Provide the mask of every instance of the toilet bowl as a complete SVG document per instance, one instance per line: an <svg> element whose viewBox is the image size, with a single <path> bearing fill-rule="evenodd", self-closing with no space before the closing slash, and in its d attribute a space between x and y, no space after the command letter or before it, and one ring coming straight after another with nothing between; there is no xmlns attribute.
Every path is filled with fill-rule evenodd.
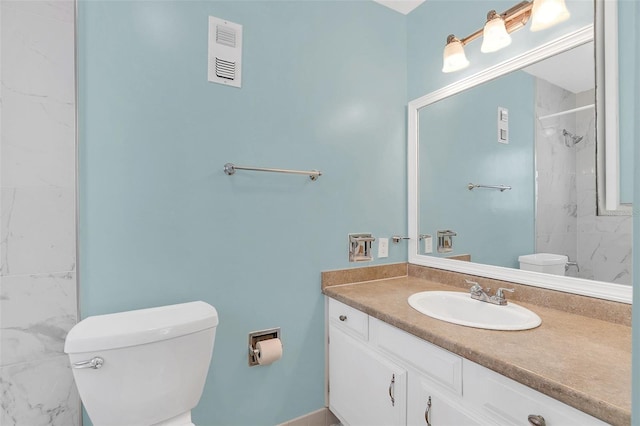
<svg viewBox="0 0 640 426"><path fill-rule="evenodd" d="M216 309L203 301L188 303L89 317L76 324L67 335L64 350L68 355L80 397L94 426L150 425L165 426L191 426L191 411L200 401L212 355L218 318Z"/></svg>
<svg viewBox="0 0 640 426"><path fill-rule="evenodd" d="M553 254L549 253L538 253L519 256L520 269L557 275L565 275L565 267L568 261L568 257L564 255Z"/></svg>

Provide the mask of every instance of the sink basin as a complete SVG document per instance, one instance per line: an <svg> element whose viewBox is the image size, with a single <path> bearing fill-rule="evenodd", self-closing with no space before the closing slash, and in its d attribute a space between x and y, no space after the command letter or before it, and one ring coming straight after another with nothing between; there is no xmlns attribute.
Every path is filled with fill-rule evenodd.
<svg viewBox="0 0 640 426"><path fill-rule="evenodd" d="M421 313L434 318L459 325L494 330L525 330L534 328L540 325L542 321L538 315L523 307L510 302L506 305L496 305L472 299L469 293L444 291L426 291L413 294L408 299L409 305Z"/></svg>

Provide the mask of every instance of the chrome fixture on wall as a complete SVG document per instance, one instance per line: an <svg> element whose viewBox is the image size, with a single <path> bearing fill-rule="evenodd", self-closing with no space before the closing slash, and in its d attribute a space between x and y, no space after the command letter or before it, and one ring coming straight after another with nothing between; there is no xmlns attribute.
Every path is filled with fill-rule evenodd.
<svg viewBox="0 0 640 426"><path fill-rule="evenodd" d="M538 31L549 27L566 20L571 16L563 0L533 0L531 1L522 1L499 15L494 9L487 13L487 20L483 28L476 31L467 37L460 39L452 34L448 36L443 55L443 65L442 72L447 73L466 68L469 64L464 52L464 46L482 35L483 41L481 48L482 53L495 52L511 44L511 38L509 34L525 26L530 19L532 20L531 31Z"/></svg>
<svg viewBox="0 0 640 426"><path fill-rule="evenodd" d="M500 192L504 192L506 190L511 190L512 188L511 186L503 185L489 185L479 184L469 183L467 186L468 190L472 190L475 188L479 188L496 189L500 191Z"/></svg>
<svg viewBox="0 0 640 426"><path fill-rule="evenodd" d="M582 141L583 137L584 136L577 136L570 132L565 129L563 129L564 142L567 147L572 147L576 145L578 143Z"/></svg>
<svg viewBox="0 0 640 426"><path fill-rule="evenodd" d="M236 170L242 170L279 173L309 175L310 179L313 181L317 180L318 177L322 175L322 172L317 170L312 170L308 171L304 170L296 170L273 168L239 166L232 163L226 163L224 166L224 173L230 176L235 174Z"/></svg>

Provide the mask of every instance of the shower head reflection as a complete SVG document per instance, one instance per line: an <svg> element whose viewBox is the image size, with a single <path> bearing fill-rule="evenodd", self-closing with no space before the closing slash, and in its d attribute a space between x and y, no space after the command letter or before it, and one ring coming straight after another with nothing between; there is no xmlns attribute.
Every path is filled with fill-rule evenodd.
<svg viewBox="0 0 640 426"><path fill-rule="evenodd" d="M564 142L567 147L572 147L579 143L583 138L583 136L578 136L573 134L565 129L563 129Z"/></svg>

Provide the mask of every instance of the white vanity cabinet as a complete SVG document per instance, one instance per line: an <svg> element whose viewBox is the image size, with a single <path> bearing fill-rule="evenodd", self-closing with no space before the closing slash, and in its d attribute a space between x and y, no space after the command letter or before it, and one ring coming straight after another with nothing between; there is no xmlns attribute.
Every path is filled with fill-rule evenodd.
<svg viewBox="0 0 640 426"><path fill-rule="evenodd" d="M477 414L466 409L463 397L463 359L458 356L370 316L369 321L369 333L371 345L383 353L397 360L408 369L407 409L407 424L413 426L470 426L483 424L481 419L477 418Z"/></svg>
<svg viewBox="0 0 640 426"><path fill-rule="evenodd" d="M435 386L429 378L416 372L410 372L408 379L407 424L413 426L423 426L427 425L440 426L473 426L483 424L478 421L473 414L468 412L457 403L443 395L443 392Z"/></svg>
<svg viewBox="0 0 640 426"><path fill-rule="evenodd" d="M331 299L329 319L329 381L330 409L344 424L366 426L370 425L391 426L406 424L406 370L367 346L367 333L368 317L369 316Z"/></svg>
<svg viewBox="0 0 640 426"><path fill-rule="evenodd" d="M544 419L546 426L608 425L606 423L550 397L465 359L465 399L471 407L489 418L492 424L508 426L517 425L537 425L536 419L529 420L529 416L540 416Z"/></svg>
<svg viewBox="0 0 640 426"><path fill-rule="evenodd" d="M414 426L531 425L561 426L570 425L607 425L600 420L514 381L335 300L329 297L329 407L345 425L410 425ZM529 415L540 416L529 420Z"/></svg>

